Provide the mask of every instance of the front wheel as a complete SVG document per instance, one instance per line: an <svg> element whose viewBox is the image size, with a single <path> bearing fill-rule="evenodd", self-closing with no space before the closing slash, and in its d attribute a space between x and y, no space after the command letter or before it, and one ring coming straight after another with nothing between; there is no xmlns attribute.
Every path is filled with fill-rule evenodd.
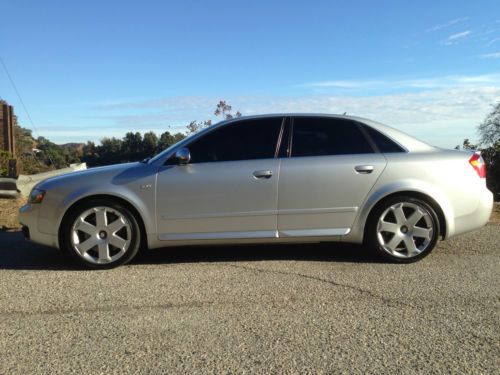
<svg viewBox="0 0 500 375"><path fill-rule="evenodd" d="M124 264L132 259L138 252L140 245L140 230L136 219L129 209L121 204L106 200L96 199L84 203L73 210L64 221L62 229L61 246L66 251L80 264L86 267L96 269L108 269Z"/></svg>
<svg viewBox="0 0 500 375"><path fill-rule="evenodd" d="M379 255L388 260L400 263L410 263L421 259L429 254L437 244L439 233L439 220L433 208L424 201L410 197L394 197L376 207L369 220L367 228L366 239L367 244L376 251Z"/></svg>

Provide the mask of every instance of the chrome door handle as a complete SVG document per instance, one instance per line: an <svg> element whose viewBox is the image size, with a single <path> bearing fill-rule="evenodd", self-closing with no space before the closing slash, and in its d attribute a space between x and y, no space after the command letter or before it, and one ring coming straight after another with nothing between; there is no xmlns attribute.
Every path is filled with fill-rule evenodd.
<svg viewBox="0 0 500 375"><path fill-rule="evenodd" d="M372 165L359 165L354 167L355 171L361 174L368 174L373 172L374 168L374 166Z"/></svg>
<svg viewBox="0 0 500 375"><path fill-rule="evenodd" d="M271 170L258 170L253 172L253 176L258 179L259 179L263 178L268 179L272 177L273 173Z"/></svg>

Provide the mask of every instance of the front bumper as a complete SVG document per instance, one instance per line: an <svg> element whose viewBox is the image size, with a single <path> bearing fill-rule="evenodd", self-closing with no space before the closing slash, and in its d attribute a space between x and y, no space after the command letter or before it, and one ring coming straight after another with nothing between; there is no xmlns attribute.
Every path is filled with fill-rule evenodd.
<svg viewBox="0 0 500 375"><path fill-rule="evenodd" d="M38 230L38 216L40 205L38 204L30 204L28 203L20 208L19 213L19 221L22 226L22 231L26 238L36 243L52 247L58 247L58 240L57 235L43 233Z"/></svg>

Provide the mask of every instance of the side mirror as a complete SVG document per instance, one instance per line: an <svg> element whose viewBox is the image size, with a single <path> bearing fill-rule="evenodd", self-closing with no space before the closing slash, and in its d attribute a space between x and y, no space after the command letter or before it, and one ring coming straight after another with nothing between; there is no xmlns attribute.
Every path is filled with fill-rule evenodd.
<svg viewBox="0 0 500 375"><path fill-rule="evenodd" d="M190 152L189 149L184 147L176 151L175 155L175 159L176 159L178 165L184 165L188 164L191 158Z"/></svg>

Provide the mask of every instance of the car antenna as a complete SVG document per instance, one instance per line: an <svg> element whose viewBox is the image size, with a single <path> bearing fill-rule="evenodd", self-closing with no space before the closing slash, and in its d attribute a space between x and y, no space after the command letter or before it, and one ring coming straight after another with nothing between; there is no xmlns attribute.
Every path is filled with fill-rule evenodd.
<svg viewBox="0 0 500 375"><path fill-rule="evenodd" d="M347 113L348 112L344 112L343 115L345 116Z"/></svg>

